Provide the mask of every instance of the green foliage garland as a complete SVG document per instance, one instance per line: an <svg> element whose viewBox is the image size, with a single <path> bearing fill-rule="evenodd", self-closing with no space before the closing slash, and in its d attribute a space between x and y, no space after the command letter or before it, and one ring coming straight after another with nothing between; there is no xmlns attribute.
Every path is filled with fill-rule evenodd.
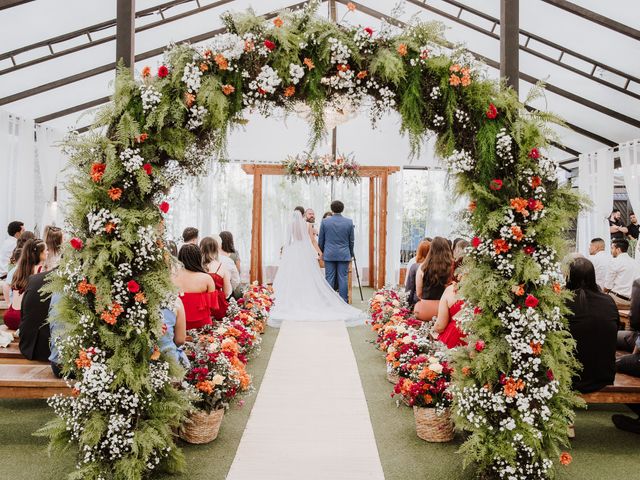
<svg viewBox="0 0 640 480"><path fill-rule="evenodd" d="M312 110L311 152L324 133L323 109L348 101L358 108L366 103L373 122L388 110L396 109L415 153L430 131L438 134L437 150L457 176L457 188L475 201L468 219L477 236L461 290L467 302L465 327L470 333L470 348L457 359L455 408L460 426L472 432L463 449L481 476L518 479L550 479L577 399L569 387L575 365L564 319L566 294L560 291L557 259L562 249L561 228L580 206L574 196L555 182L555 165L541 154L549 142L548 116L527 113L513 92L483 78L476 64L462 50L446 54L439 24L413 24L395 36L368 28L340 26L314 16L314 6L295 13L284 12L270 23L250 12L224 17L228 33L216 36L207 48L172 45L155 75L146 67L139 82L125 68L118 72L113 101L96 119L107 133L69 140L75 172L69 186L73 199L69 222L75 238L50 289L64 296L58 305L66 336L61 345L65 373L77 377L75 396L51 401L60 417L43 430L58 445L72 441L78 444L78 471L70 477L94 480L140 479L158 465L173 471L183 467L183 456L173 443L171 429L181 421L187 402L168 380L181 373L163 357L151 360L161 329L160 308L174 301L163 242L163 215L170 207L164 197L180 180L203 172L211 155L224 160L227 135L249 108L269 116L277 107L291 112L297 102L305 102Z"/></svg>

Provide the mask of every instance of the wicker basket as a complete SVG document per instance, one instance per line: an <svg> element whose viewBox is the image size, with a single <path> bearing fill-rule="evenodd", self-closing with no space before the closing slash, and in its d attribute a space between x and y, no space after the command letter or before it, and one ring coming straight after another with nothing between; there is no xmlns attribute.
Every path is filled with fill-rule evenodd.
<svg viewBox="0 0 640 480"><path fill-rule="evenodd" d="M197 410L189 414L188 418L180 429L179 434L180 438L185 441L192 444L203 444L211 442L217 438L224 414L224 409L218 409L208 413L202 410Z"/></svg>
<svg viewBox="0 0 640 480"><path fill-rule="evenodd" d="M448 442L452 440L454 436L454 425L451 418L450 409L448 408L440 415L437 414L435 408L424 408L413 406L416 428L417 436L422 439L429 442Z"/></svg>
<svg viewBox="0 0 640 480"><path fill-rule="evenodd" d="M392 371L387 371L387 378L389 382L395 385L399 380L400 378L398 374Z"/></svg>

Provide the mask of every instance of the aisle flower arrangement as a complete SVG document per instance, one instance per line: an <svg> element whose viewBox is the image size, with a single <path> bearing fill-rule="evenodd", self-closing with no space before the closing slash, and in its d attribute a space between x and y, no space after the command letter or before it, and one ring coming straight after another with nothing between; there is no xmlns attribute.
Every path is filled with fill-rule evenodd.
<svg viewBox="0 0 640 480"><path fill-rule="evenodd" d="M449 389L453 370L444 347L433 351L428 354L423 353L412 356L410 360L403 365L403 375L394 388L394 395L402 395L411 407L416 406L426 408L435 408L439 410L443 410L451 405L452 397Z"/></svg>
<svg viewBox="0 0 640 480"><path fill-rule="evenodd" d="M314 156L305 154L287 158L283 163L288 177L294 182L301 179L307 182L316 181L323 179L341 180L353 184L357 184L361 181L360 174L360 166L354 159L348 156L338 154L335 158L331 155Z"/></svg>

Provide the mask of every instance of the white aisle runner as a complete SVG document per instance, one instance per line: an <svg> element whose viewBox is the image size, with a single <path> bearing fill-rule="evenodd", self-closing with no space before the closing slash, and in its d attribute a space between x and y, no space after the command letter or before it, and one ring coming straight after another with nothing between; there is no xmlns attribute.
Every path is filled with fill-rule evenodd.
<svg viewBox="0 0 640 480"><path fill-rule="evenodd" d="M229 480L294 480L384 479L383 473L356 362L344 322L295 322L285 321L282 325L253 409L228 476Z"/></svg>

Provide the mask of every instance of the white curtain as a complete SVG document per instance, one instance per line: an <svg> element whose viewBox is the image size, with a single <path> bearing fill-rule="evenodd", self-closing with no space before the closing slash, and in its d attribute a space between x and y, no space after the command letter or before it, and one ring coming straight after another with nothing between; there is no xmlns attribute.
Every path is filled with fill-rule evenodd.
<svg viewBox="0 0 640 480"><path fill-rule="evenodd" d="M625 186L627 191L629 201L634 212L640 213L640 139L636 139L619 145L619 154L624 177Z"/></svg>
<svg viewBox="0 0 640 480"><path fill-rule="evenodd" d="M59 144L64 138L63 132L49 127L38 125L36 129L35 149L36 155L36 161L39 168L42 192L41 190L39 207L36 212L36 219L39 223L40 229L49 224L60 224L64 217L60 211L64 209L61 201L64 195L59 185L63 183L60 172L66 163ZM55 197L54 192L58 193Z"/></svg>
<svg viewBox="0 0 640 480"><path fill-rule="evenodd" d="M579 252L587 255L590 239L598 237L604 239L608 250L610 241L609 225L607 219L612 210L614 186L614 154L612 149L608 148L593 152L579 155L579 162L578 186L580 191L588 197L593 203L593 207L580 213L578 220L577 245Z"/></svg>
<svg viewBox="0 0 640 480"><path fill-rule="evenodd" d="M35 201L35 183L32 179L36 177L34 134L34 120L19 118L5 111L0 111L0 169L2 181L0 189L0 239L5 236L6 225L13 220L23 221L27 229L33 230L39 220L35 215L36 206Z"/></svg>

